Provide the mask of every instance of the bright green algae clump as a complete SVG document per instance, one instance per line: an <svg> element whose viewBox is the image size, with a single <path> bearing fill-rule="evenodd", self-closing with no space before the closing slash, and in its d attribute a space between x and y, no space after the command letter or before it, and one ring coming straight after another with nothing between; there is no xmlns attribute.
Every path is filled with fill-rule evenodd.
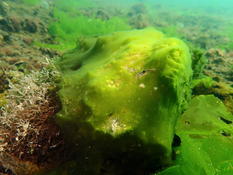
<svg viewBox="0 0 233 175"><path fill-rule="evenodd" d="M171 152L171 145L174 133L174 127L177 118L190 95L190 79L192 75L191 64L191 60L187 46L180 40L173 38L167 38L161 33L151 28L148 29L120 32L89 39L83 39L79 41L77 49L63 57L58 63L63 73L63 80L61 84L61 89L59 93L63 108L58 117L58 121L73 142L80 144L81 141L83 146L93 145L96 147L95 152L90 154L108 159L117 159L114 154L127 154L126 158L131 163L135 161L132 169L143 168L148 168L151 172L151 167L160 168L170 162ZM98 172L98 167L93 168L93 166L98 166L96 160L91 167ZM96 153L101 150L105 153ZM122 162L121 167L127 164ZM93 171L88 173L99 174ZM124 155L119 158L124 160ZM136 159L141 156L141 161ZM82 146L77 149L83 150ZM124 168L130 168L130 165ZM128 169L123 171L127 173ZM130 169L129 173L133 173Z"/></svg>
<svg viewBox="0 0 233 175"><path fill-rule="evenodd" d="M232 126L233 118L232 114L228 112L226 108L222 102L217 98L212 95L208 95L206 96L202 95L194 98L191 102L188 109L184 113L177 123L177 127L176 131L181 140L181 146L177 150L178 156L177 154L176 166L169 168L159 175L188 175L186 174L195 175L233 175L233 156L233 144L232 140L233 130Z"/></svg>

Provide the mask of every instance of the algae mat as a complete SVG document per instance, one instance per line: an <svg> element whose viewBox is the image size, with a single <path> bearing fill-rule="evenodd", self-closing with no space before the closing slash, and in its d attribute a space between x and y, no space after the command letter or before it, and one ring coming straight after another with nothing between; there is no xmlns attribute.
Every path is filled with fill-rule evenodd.
<svg viewBox="0 0 233 175"><path fill-rule="evenodd" d="M58 122L67 135L71 144L80 146L75 147L75 153L78 157L76 162L79 167L85 167L85 162L82 157L88 157L85 173L101 174L101 168L104 163L108 162L112 168L106 170L109 174L112 172L136 173L152 172L170 164L171 160L171 146L174 134L174 129L177 118L180 114L190 95L190 83L192 74L191 65L191 60L188 48L182 41L175 38L168 38L161 33L152 28L141 30L136 30L124 32L117 32L110 35L106 35L92 38L79 39L77 48L60 59L58 64L62 72L62 81L60 85L61 89L59 93L63 107L58 116ZM90 146L93 149L85 149Z"/></svg>
<svg viewBox="0 0 233 175"><path fill-rule="evenodd" d="M188 174L193 175L233 175L233 141L232 137L233 131L232 125L233 117L231 113L229 113L223 103L217 98L212 95L205 96L201 95L194 98L191 102L188 109L182 116L179 120L177 124L177 134L181 140L181 146L177 148L176 152L178 153L176 162L176 166L169 168L159 175L184 175Z"/></svg>

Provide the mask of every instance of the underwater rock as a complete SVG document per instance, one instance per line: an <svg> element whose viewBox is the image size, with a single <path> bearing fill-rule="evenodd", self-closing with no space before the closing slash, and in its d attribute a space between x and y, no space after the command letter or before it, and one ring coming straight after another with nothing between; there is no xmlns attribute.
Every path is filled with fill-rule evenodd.
<svg viewBox="0 0 233 175"><path fill-rule="evenodd" d="M110 173L111 169L115 172L124 171L125 174L129 173L138 174L150 173L169 164L171 159L171 147L174 131L174 126L179 115L190 95L190 80L192 75L191 64L191 60L188 48L182 41L174 38L168 38L154 29L150 28L149 29L120 32L94 38L84 39L80 39L78 43L77 49L64 56L58 63L63 74L63 80L60 85L59 95L62 103L62 110L57 117L59 123L63 130L67 135L67 141L70 142L74 150L73 156L77 159L76 163L84 173L88 173L101 174L104 165L104 171Z"/></svg>
<svg viewBox="0 0 233 175"><path fill-rule="evenodd" d="M0 30L0 34L1 34L3 39L3 43L7 43L11 44L12 40L13 40L11 35L7 32L3 31Z"/></svg>
<svg viewBox="0 0 233 175"><path fill-rule="evenodd" d="M110 15L106 12L103 10L99 9L96 13L96 18L103 20L109 20L110 19Z"/></svg>
<svg viewBox="0 0 233 175"><path fill-rule="evenodd" d="M149 24L147 16L142 14L141 14L131 17L129 22L131 26L132 26L137 29L142 29L149 26Z"/></svg>
<svg viewBox="0 0 233 175"><path fill-rule="evenodd" d="M149 26L150 23L148 17L146 9L146 6L143 4L139 3L139 4L134 5L128 13L127 16L128 14L129 20L129 24L132 26L137 29L142 29Z"/></svg>
<svg viewBox="0 0 233 175"><path fill-rule="evenodd" d="M9 17L1 18L0 21L0 26L2 30L9 32L19 32L21 29L21 19L16 16L7 16Z"/></svg>
<svg viewBox="0 0 233 175"><path fill-rule="evenodd" d="M8 32L19 32L23 31L31 33L42 32L47 32L47 28L45 26L40 20L32 18L20 18L17 16L8 16L6 17L1 17L0 20L0 28L5 31Z"/></svg>
<svg viewBox="0 0 233 175"><path fill-rule="evenodd" d="M24 26L24 30L29 32L32 33L36 33L38 30L38 24L32 19L25 19L23 26Z"/></svg>
<svg viewBox="0 0 233 175"><path fill-rule="evenodd" d="M233 118L232 114L228 112L223 103L217 98L212 95L201 95L192 99L187 110L184 113L178 120L176 130L177 137L179 137L181 142L181 146L176 149L177 156L176 161L176 165L167 169L158 175L188 175L186 174L195 175L205 174L208 175L229 175L233 173L232 166L233 160L232 156L233 152L233 147L232 138L233 130L232 128Z"/></svg>
<svg viewBox="0 0 233 175"><path fill-rule="evenodd" d="M207 57L209 61L205 69L204 68L204 73L209 76L213 78L215 81L222 82L231 86L233 86L232 79L233 81L233 61L231 53L228 53L223 50L219 49L209 49L206 54Z"/></svg>
<svg viewBox="0 0 233 175"><path fill-rule="evenodd" d="M46 48L39 48L39 49L43 55L47 55L49 58L53 58L58 56L62 56L60 55L62 54L57 51L52 49Z"/></svg>
<svg viewBox="0 0 233 175"><path fill-rule="evenodd" d="M127 15L130 17L131 17L138 14L146 14L147 12L146 6L142 3L138 3L138 4L133 5L131 9L128 13Z"/></svg>
<svg viewBox="0 0 233 175"><path fill-rule="evenodd" d="M11 155L5 152L1 152L0 157L0 174L7 175L30 175L34 174L39 171L40 167L39 167L35 164L29 161L23 161L18 159L18 158Z"/></svg>

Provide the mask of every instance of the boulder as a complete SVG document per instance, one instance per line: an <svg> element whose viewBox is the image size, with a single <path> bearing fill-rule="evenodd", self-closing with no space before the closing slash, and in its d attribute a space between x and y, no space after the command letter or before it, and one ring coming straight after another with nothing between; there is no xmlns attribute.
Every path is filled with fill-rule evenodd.
<svg viewBox="0 0 233 175"><path fill-rule="evenodd" d="M84 39L80 39L75 50L67 54L57 62L62 72L62 80L59 93L62 105L62 110L57 117L58 122L67 136L69 142L73 147L73 156L76 160L76 164L83 173L101 174L103 170L108 173L115 172L129 174L144 174L153 172L166 166L170 163L172 150L171 147L174 134L174 127L177 119L184 107L190 95L190 81L192 76L191 61L189 50L183 42L175 38L168 38L161 33L152 28L114 33L110 35L106 35L93 38Z"/></svg>

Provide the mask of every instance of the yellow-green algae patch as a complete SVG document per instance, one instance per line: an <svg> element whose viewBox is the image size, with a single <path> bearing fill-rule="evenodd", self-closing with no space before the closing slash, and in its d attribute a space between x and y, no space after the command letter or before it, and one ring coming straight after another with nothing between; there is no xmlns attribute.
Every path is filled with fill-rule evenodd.
<svg viewBox="0 0 233 175"><path fill-rule="evenodd" d="M106 159L122 152L130 153L131 149L136 150L141 150L133 153L137 157L136 153L153 157L151 159L147 157L145 161L153 161L144 166L150 166L148 172L152 171L150 167L160 168L170 162L171 156L171 147L176 120L190 95L190 80L192 75L191 64L191 60L188 48L181 40L174 38L168 38L158 31L152 28L141 30L136 30L124 32L117 32L113 34L79 40L77 48L60 59L58 64L63 74L63 79L60 85L59 95L62 103L62 110L58 115L58 121L73 144L80 144L80 142L86 142L86 146L91 145L96 147L95 152L90 154ZM95 171L100 171L96 160L92 167ZM134 170L143 165L139 163L134 163ZM85 151L80 147L75 149ZM127 173L134 173L130 169ZM92 171L88 170L88 173L93 173ZM122 163L118 167L123 167ZM130 160L131 164L134 159ZM126 159L131 156L126 156Z"/></svg>
<svg viewBox="0 0 233 175"><path fill-rule="evenodd" d="M233 144L232 140L233 130L232 128L233 118L232 114L228 111L222 102L217 98L212 95L201 95L193 98L190 103L188 108L178 120L176 128L176 134L180 137L181 143L180 147L177 147L176 152L177 154L176 165L169 168L158 174L161 175L188 175L186 174L195 175L229 175L233 174L233 157L232 159L233 151Z"/></svg>

